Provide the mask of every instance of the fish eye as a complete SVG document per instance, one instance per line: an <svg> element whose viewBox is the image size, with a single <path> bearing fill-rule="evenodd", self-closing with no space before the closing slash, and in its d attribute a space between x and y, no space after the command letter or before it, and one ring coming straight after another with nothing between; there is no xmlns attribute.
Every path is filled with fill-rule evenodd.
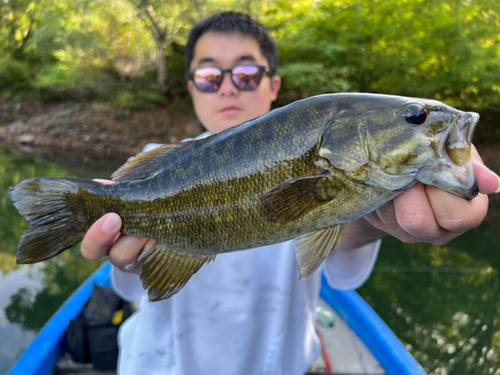
<svg viewBox="0 0 500 375"><path fill-rule="evenodd" d="M421 105L415 104L410 104L404 110L402 115L406 122L407 122L414 125L420 125L424 123L426 119L427 115L426 111L425 110Z"/></svg>

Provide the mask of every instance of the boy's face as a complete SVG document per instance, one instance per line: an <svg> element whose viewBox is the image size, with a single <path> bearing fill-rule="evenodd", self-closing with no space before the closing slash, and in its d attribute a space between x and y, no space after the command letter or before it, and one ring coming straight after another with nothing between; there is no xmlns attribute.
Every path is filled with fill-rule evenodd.
<svg viewBox="0 0 500 375"><path fill-rule="evenodd" d="M270 110L271 104L277 97L281 82L279 77L270 77L266 74L263 75L259 87L254 91L239 91L231 81L230 75L226 73L218 91L213 93L205 93L198 90L190 79L188 83L188 89L191 94L196 114L199 120L210 133L214 134L266 113ZM202 35L198 40L195 46L194 56L190 68L207 67L217 67L223 69L228 69L240 64L254 64L269 67L267 59L263 55L256 40L250 37L237 33L224 34L224 33L209 32Z"/></svg>

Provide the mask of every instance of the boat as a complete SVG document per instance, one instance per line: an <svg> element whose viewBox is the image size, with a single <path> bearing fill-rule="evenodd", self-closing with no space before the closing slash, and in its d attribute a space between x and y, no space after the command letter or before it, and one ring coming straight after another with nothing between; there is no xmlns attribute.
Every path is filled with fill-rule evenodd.
<svg viewBox="0 0 500 375"><path fill-rule="evenodd" d="M322 274L322 285L320 295L324 305L333 310L359 339L378 362L383 373L390 375L392 374L403 375L425 374L424 370L385 323L356 291L341 291L333 289L327 284L326 277ZM53 374L56 364L66 351L66 332L69 322L79 316L85 304L92 294L93 284L110 287L110 263L106 262L86 280L60 308L41 330L34 340L9 371L9 375L38 375Z"/></svg>
<svg viewBox="0 0 500 375"><path fill-rule="evenodd" d="M323 301L335 311L345 322L353 332L373 355L380 364L387 375L415 375L426 374L422 367L410 353L387 325L359 294L353 290L340 291L332 288L328 285L325 275L323 273L320 295Z"/></svg>

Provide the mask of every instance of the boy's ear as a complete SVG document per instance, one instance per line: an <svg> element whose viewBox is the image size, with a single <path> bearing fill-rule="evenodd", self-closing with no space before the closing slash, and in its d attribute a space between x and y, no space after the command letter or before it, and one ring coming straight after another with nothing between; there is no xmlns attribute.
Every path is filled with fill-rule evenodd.
<svg viewBox="0 0 500 375"><path fill-rule="evenodd" d="M188 91L190 94L191 95L192 95L193 85L193 83L190 79L187 83L187 87Z"/></svg>
<svg viewBox="0 0 500 375"><path fill-rule="evenodd" d="M271 98L273 102L276 100L281 87L281 79L278 75L271 77L271 87L272 93Z"/></svg>

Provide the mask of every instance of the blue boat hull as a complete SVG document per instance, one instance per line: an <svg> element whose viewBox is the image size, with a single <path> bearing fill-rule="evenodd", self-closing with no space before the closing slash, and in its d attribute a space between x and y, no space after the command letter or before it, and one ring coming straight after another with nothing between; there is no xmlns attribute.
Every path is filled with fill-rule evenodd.
<svg viewBox="0 0 500 375"><path fill-rule="evenodd" d="M388 375L412 375L425 374L425 372L419 364L385 323L357 292L352 290L346 291L341 291L333 289L328 285L325 275L322 275L322 285L320 293L321 298L326 302L338 313L372 353L384 369Z"/></svg>
<svg viewBox="0 0 500 375"><path fill-rule="evenodd" d="M93 288L93 284L104 286L110 286L110 272L111 264L107 262L91 275L74 293L61 307L47 323L27 349L10 370L9 375L52 375L56 364L66 351L66 344L65 335L69 322L79 316L82 311L85 304L89 299L92 294Z"/></svg>
<svg viewBox="0 0 500 375"><path fill-rule="evenodd" d="M382 366L388 375L395 374L402 375L425 374L422 368L406 349L390 329L366 302L354 291L340 291L330 288L323 274L321 296L346 322L372 353ZM9 372L10 375L46 375L53 374L54 367L66 350L65 335L69 322L79 316L85 304L92 294L93 284L104 286L110 286L110 263L107 262L85 281L80 287L63 305L44 327Z"/></svg>

